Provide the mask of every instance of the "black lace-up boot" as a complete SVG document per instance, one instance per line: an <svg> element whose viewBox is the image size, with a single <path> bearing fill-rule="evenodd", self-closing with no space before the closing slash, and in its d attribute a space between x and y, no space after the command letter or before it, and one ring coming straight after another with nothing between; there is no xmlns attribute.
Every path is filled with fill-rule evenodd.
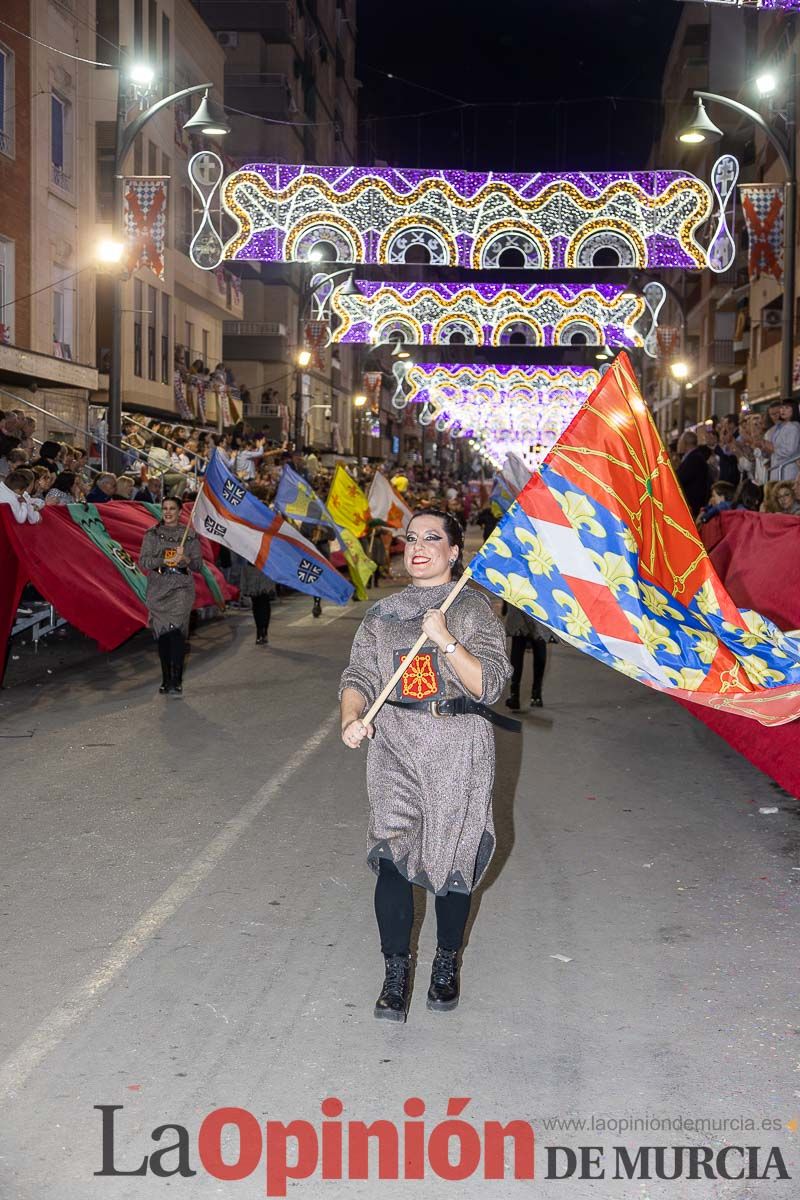
<svg viewBox="0 0 800 1200"><path fill-rule="evenodd" d="M432 969L430 986L428 992L426 1006L430 1011L450 1011L458 1005L459 999L458 956L459 952L437 947Z"/></svg>
<svg viewBox="0 0 800 1200"><path fill-rule="evenodd" d="M410 955L385 955L385 977L382 989L375 1006L374 1014L376 1018L402 1022L406 1022L410 985L410 972L411 966Z"/></svg>

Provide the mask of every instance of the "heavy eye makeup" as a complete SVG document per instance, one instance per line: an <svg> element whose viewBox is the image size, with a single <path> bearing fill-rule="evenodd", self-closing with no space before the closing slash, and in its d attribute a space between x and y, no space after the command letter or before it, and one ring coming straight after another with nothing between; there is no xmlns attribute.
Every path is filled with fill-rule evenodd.
<svg viewBox="0 0 800 1200"><path fill-rule="evenodd" d="M442 536L433 531L428 531L423 536L425 541L442 541ZM408 543L413 544L418 540L415 533L408 534L406 539Z"/></svg>

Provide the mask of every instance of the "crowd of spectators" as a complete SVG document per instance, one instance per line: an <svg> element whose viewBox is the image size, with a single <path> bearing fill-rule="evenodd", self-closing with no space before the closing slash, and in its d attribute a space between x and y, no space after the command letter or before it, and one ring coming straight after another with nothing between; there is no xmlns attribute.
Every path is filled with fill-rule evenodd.
<svg viewBox="0 0 800 1200"><path fill-rule="evenodd" d="M730 414L685 431L677 441L674 458L677 475L692 514L699 525L728 508L744 508L749 510L794 515L800 514L800 425L795 404L775 401L762 413Z"/></svg>

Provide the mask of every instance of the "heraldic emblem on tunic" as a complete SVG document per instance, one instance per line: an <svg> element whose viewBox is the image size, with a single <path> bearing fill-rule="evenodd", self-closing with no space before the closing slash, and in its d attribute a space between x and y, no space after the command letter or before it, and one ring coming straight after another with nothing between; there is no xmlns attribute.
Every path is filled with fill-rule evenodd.
<svg viewBox="0 0 800 1200"><path fill-rule="evenodd" d="M406 668L396 688L395 695L398 700L420 701L444 698L445 690L440 680L438 660L438 652L434 650L417 654ZM395 668L408 658L408 650L395 650L394 655Z"/></svg>

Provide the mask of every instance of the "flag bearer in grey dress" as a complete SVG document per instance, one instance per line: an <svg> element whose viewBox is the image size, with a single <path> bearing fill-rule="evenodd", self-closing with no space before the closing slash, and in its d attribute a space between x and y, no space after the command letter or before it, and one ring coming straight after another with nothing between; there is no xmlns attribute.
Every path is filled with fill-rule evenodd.
<svg viewBox="0 0 800 1200"><path fill-rule="evenodd" d="M408 526L404 560L412 585L370 607L355 636L349 664L341 679L342 739L353 749L368 738L367 783L371 813L368 834L368 862L377 875L375 906L385 964L385 978L374 1016L404 1022L408 1006L414 883L436 894L437 942L426 1007L438 1012L456 1008L459 996L458 962L473 891L484 875L495 850L495 838L491 807L495 754L490 722L519 727L486 707L498 699L511 672L503 629L484 596L467 585L444 615L438 609L455 585L454 574L461 574L462 527L451 514L429 509L414 515ZM393 696L378 713L373 726L361 719L423 630L429 640L407 669Z"/></svg>
<svg viewBox="0 0 800 1200"><path fill-rule="evenodd" d="M185 528L179 523L180 501L168 497L162 504L162 520L144 535L138 564L147 575L146 602L154 635L157 640L162 667L162 681L159 694L181 695L183 664L190 617L195 597L195 585L191 572L201 570L202 554L199 540L193 529L189 529L184 546L180 546Z"/></svg>

